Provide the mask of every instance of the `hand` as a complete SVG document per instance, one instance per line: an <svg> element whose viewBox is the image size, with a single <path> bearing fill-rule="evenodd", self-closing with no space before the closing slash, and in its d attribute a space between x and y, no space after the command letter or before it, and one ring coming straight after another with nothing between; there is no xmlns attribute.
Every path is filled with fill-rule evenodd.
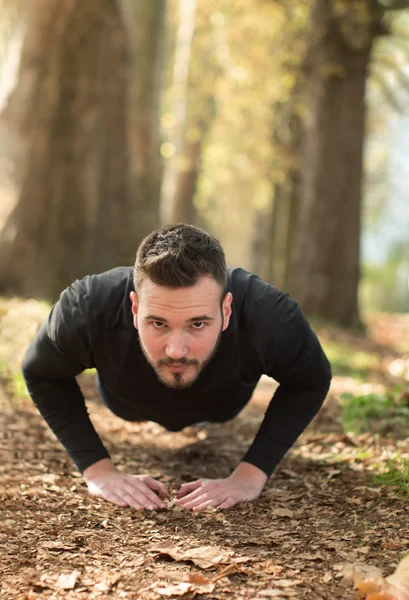
<svg viewBox="0 0 409 600"><path fill-rule="evenodd" d="M119 472L109 459L104 459L85 469L83 474L89 491L92 495L96 496L121 507L132 507L136 509L147 509L151 510L159 508L166 508L166 505L154 491L161 492L166 496L169 496L166 486L147 475L129 475Z"/></svg>
<svg viewBox="0 0 409 600"><path fill-rule="evenodd" d="M177 495L179 505L183 507L197 512L209 507L216 507L222 509L226 509L231 507L240 502L249 501L258 497L268 477L259 469L247 463L241 463L237 469L228 478L222 479L202 479L184 484L181 487Z"/></svg>

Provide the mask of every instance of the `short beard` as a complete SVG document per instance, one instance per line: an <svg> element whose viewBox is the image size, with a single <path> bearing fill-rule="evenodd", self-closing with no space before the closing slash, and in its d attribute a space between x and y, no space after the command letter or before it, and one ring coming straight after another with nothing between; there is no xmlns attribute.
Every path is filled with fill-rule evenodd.
<svg viewBox="0 0 409 600"><path fill-rule="evenodd" d="M203 370L210 362L214 357L220 344L223 328L223 323L220 330L215 344L212 350L206 359L200 364L198 360L182 358L178 359L166 358L160 359L155 365L150 359L140 339L139 340L144 356L155 372L160 382L169 388L181 390L191 387L196 381ZM197 367L197 374L193 379L186 381L183 380L183 373L174 373L174 379L170 382L162 378L159 371L159 367L167 365L193 365Z"/></svg>

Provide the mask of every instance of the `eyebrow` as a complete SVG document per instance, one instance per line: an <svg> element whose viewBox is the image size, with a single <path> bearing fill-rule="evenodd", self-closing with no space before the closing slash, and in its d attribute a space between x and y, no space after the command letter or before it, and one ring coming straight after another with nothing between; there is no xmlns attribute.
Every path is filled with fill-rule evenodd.
<svg viewBox="0 0 409 600"><path fill-rule="evenodd" d="M185 322L190 323L202 321L213 321L215 317L211 317L207 315L201 315L199 316L190 318ZM145 320L149 320L158 321L165 323L169 323L169 321L165 318L151 314L145 317Z"/></svg>

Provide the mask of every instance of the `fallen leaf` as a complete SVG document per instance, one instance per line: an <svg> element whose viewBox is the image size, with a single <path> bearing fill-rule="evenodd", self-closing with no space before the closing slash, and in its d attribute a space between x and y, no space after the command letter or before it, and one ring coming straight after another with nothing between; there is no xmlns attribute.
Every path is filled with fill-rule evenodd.
<svg viewBox="0 0 409 600"><path fill-rule="evenodd" d="M366 546L358 548L357 547L356 551L363 554L368 554L370 550L370 548L369 546Z"/></svg>
<svg viewBox="0 0 409 600"><path fill-rule="evenodd" d="M176 585L171 585L164 587L157 587L153 588L156 593L163 596L181 596L188 592L194 591L193 587L190 583L182 582Z"/></svg>
<svg viewBox="0 0 409 600"><path fill-rule="evenodd" d="M380 569L372 565L359 563L341 563L334 565L334 569L338 573L334 576L337 578L342 578L342 584L349 586L354 580L356 574L363 578L376 578L382 575Z"/></svg>
<svg viewBox="0 0 409 600"><path fill-rule="evenodd" d="M282 508L278 508L274 510L273 511L273 515L277 516L278 517L283 517L292 518L294 515L294 511L289 510L289 509Z"/></svg>
<svg viewBox="0 0 409 600"><path fill-rule="evenodd" d="M280 473L284 474L291 478L298 478L298 474L295 472L289 469L281 469Z"/></svg>
<svg viewBox="0 0 409 600"><path fill-rule="evenodd" d="M177 561L191 561L201 568L208 569L219 564L225 564L231 562L233 553L232 551L227 551L210 546L205 546L184 550L177 546L154 548L153 551L157 552L161 555L169 556Z"/></svg>
<svg viewBox="0 0 409 600"><path fill-rule="evenodd" d="M61 573L57 581L57 588L62 589L74 589L79 572L80 571L76 571L76 570L69 574L67 574Z"/></svg>
<svg viewBox="0 0 409 600"><path fill-rule="evenodd" d="M283 590L271 589L266 589L264 590L260 590L258 593L258 597L263 597L276 598L280 599L284 598L283 594Z"/></svg>
<svg viewBox="0 0 409 600"><path fill-rule="evenodd" d="M299 558L307 560L311 560L314 561L319 560L323 561L324 559L324 557L318 552L314 554L304 553L302 553L296 556Z"/></svg>
<svg viewBox="0 0 409 600"><path fill-rule="evenodd" d="M215 587L215 583L210 582L204 577L199 574L193 574L188 576L189 582L181 582L176 585L171 585L163 587L155 587L154 591L163 596L183 596L191 592L202 594L212 593Z"/></svg>
<svg viewBox="0 0 409 600"><path fill-rule="evenodd" d="M48 550L57 551L55 552L64 551L74 551L78 550L78 545L68 544L63 543L65 542L59 541L51 541L47 542L44 542L40 543L38 547L41 549Z"/></svg>
<svg viewBox="0 0 409 600"><path fill-rule="evenodd" d="M278 587L285 588L291 587L299 585L299 582L295 580L285 579L281 579L283 580L278 580L274 581L274 585Z"/></svg>
<svg viewBox="0 0 409 600"><path fill-rule="evenodd" d="M188 575L188 582L193 584L202 585L208 585L210 582L207 578L202 575L198 573L193 573Z"/></svg>
<svg viewBox="0 0 409 600"><path fill-rule="evenodd" d="M385 578L380 576L376 577L370 577L362 578L360 574L355 573L354 578L354 582L357 589L365 595L365 600L409 600L409 556L406 556L399 564L395 572L391 575Z"/></svg>

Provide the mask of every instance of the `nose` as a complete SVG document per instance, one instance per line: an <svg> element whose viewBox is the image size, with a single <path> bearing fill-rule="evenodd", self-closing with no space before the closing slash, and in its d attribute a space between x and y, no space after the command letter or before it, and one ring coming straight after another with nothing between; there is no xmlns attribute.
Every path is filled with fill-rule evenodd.
<svg viewBox="0 0 409 600"><path fill-rule="evenodd" d="M188 349L185 343L183 334L181 333L173 332L166 346L165 351L168 357L173 359L178 360L186 356L188 352Z"/></svg>

